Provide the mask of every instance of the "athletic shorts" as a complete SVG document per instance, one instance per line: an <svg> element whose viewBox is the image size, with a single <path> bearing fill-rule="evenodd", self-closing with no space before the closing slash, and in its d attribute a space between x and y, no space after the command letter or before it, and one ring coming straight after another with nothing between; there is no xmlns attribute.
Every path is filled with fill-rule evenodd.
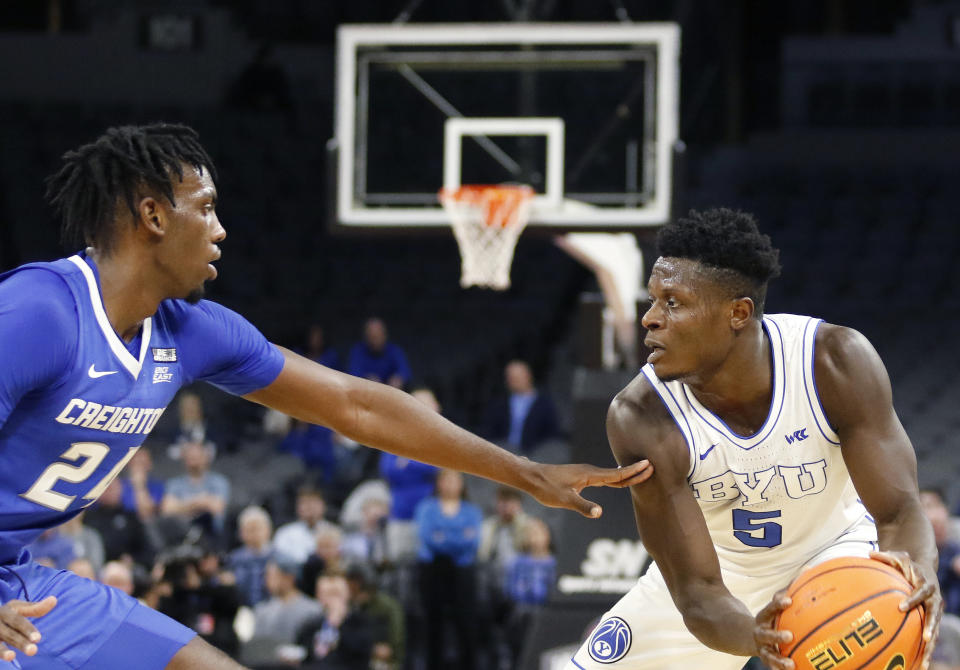
<svg viewBox="0 0 960 670"><path fill-rule="evenodd" d="M653 565L634 587L609 610L563 670L694 670L740 670L749 659L716 651L705 646L688 631L657 566ZM804 569L831 559L843 556L866 556L878 546L868 539L854 539L853 535L849 541L837 542L787 575L783 573L760 577L723 572L724 585L755 614L767 605L777 591L786 587Z"/></svg>
<svg viewBox="0 0 960 670"><path fill-rule="evenodd" d="M43 567L31 561L25 552L17 563L0 566L0 604L13 600L39 601L50 595L56 596L59 603L47 614L32 621L42 635L36 656L28 656L18 651L14 663L0 661L0 670L20 669L25 670L162 670L177 652L196 635L194 631L153 610L118 590L78 576L68 571Z"/></svg>

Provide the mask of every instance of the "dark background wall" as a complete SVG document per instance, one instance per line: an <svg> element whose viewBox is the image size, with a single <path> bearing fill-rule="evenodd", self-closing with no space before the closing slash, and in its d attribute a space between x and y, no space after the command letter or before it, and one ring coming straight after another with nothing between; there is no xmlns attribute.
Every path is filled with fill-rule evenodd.
<svg viewBox="0 0 960 670"><path fill-rule="evenodd" d="M754 211L782 249L785 275L771 290L769 309L812 313L864 329L885 356L896 383L898 405L921 453L950 459L956 395L942 373L960 368L953 342L957 333L955 198L960 97L957 3L843 0L817 2L581 0L526 2L341 2L49 0L11 0L0 4L0 260L3 267L59 255L55 224L42 201L43 181L62 152L96 136L106 125L164 119L196 125L221 168L221 214L230 234L213 297L239 309L275 340L296 345L310 322L323 323L332 342L344 348L357 337L363 317L376 313L386 318L394 337L409 349L418 380L436 386L450 413L475 426L488 399L500 386L502 364L512 356L526 356L561 396L569 396L572 325L579 294L594 287L590 276L541 237L523 238L514 267L514 288L503 296L458 289L456 248L449 237L344 239L329 233L326 142L332 134L334 33L339 22L392 22L407 8L415 22L508 20L517 16L556 21L673 20L683 29L680 133L687 145L681 206L733 205ZM266 62L282 73L281 84L268 77L252 90L236 82L266 45Z"/></svg>

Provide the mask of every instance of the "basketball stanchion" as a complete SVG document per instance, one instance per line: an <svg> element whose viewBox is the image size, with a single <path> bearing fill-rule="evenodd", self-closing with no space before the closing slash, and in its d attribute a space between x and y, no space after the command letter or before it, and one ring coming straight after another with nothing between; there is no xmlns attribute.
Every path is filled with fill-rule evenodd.
<svg viewBox="0 0 960 670"><path fill-rule="evenodd" d="M530 206L535 191L527 185L463 185L454 188L439 190L439 199L448 215L461 255L461 287L476 286L505 291L510 285L510 270L516 244L530 217Z"/></svg>

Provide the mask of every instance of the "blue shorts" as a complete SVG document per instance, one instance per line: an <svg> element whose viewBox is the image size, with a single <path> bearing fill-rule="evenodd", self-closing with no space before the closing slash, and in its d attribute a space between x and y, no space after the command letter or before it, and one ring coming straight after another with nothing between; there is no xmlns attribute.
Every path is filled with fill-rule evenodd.
<svg viewBox="0 0 960 670"><path fill-rule="evenodd" d="M49 595L57 596L58 604L47 614L32 621L42 635L36 656L29 657L18 651L15 663L0 662L0 670L19 668L26 670L126 670L133 668L148 670L162 670L177 652L196 635L194 631L153 610L120 591L65 571L40 566L22 556L20 562L0 566L0 604L16 599L38 601Z"/></svg>

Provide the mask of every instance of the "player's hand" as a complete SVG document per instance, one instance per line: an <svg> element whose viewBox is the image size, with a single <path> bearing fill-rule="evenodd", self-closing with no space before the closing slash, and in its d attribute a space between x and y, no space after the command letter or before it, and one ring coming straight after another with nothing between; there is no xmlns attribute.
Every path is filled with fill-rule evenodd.
<svg viewBox="0 0 960 670"><path fill-rule="evenodd" d="M52 595L38 602L29 602L18 600L12 600L0 606L0 660L11 662L15 660L16 655L15 648L28 656L34 656L38 651L37 644L41 639L41 634L27 617L42 617L51 611L57 603L56 597Z"/></svg>
<svg viewBox="0 0 960 670"><path fill-rule="evenodd" d="M757 654L765 665L773 670L793 670L794 666L793 661L780 655L779 644L792 642L793 634L789 631L779 631L774 627L777 616L791 604L791 600L786 594L786 588L775 593L772 599L756 616L755 621L754 638L757 649Z"/></svg>
<svg viewBox="0 0 960 670"><path fill-rule="evenodd" d="M931 574L921 565L912 560L906 552L879 552L871 552L870 557L892 566L901 571L914 589L913 593L900 603L899 610L905 612L920 605L924 607L925 623L923 632L924 650L923 656L916 670L928 670L944 606L936 574Z"/></svg>
<svg viewBox="0 0 960 670"><path fill-rule="evenodd" d="M577 464L561 465L535 464L539 480L533 489L528 491L544 506L564 508L576 511L587 517L598 518L602 513L602 507L578 495L587 486L604 486L621 488L639 484L647 480L653 474L653 467L648 460L642 460L630 465L618 468L602 468L590 465Z"/></svg>

